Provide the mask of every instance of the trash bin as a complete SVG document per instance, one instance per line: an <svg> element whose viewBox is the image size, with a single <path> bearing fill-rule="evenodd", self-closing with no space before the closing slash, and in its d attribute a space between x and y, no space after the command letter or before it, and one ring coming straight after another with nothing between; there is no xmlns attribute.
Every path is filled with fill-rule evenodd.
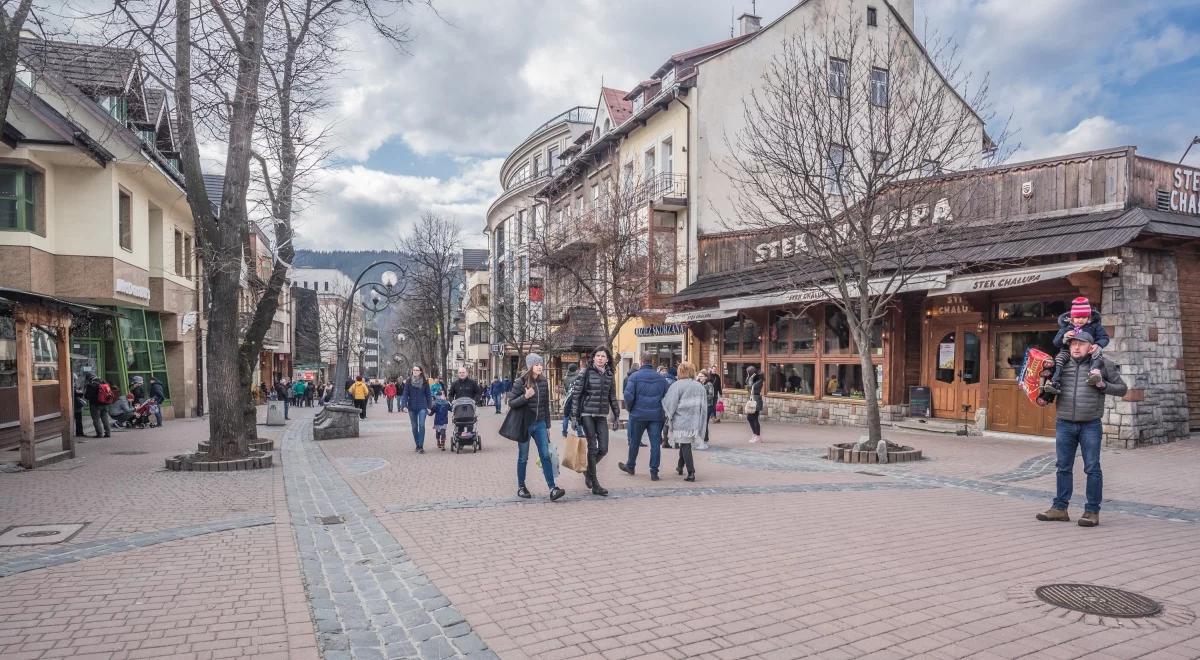
<svg viewBox="0 0 1200 660"><path fill-rule="evenodd" d="M286 425L284 414L284 402L276 400L271 400L267 402L267 413L266 426L281 426Z"/></svg>

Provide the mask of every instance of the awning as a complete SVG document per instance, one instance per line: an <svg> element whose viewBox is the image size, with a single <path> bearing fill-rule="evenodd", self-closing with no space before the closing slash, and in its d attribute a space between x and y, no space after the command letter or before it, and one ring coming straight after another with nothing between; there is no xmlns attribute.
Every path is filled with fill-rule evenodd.
<svg viewBox="0 0 1200 660"><path fill-rule="evenodd" d="M720 300L719 305L720 309L731 312L743 309L812 303L836 298L840 295L835 283L829 283L784 291ZM898 288L892 277L875 278L868 282L869 290L875 295L902 293L911 291L940 289L946 285L951 271L939 270L913 275Z"/></svg>
<svg viewBox="0 0 1200 660"><path fill-rule="evenodd" d="M1085 260L1050 264L1039 266L958 276L949 279L944 287L930 292L929 296L935 296L970 293L1018 287L1061 278L1080 272L1102 270L1106 268L1119 265L1122 261L1115 256Z"/></svg>
<svg viewBox="0 0 1200 660"><path fill-rule="evenodd" d="M666 317L666 323L677 323L720 320L735 317L737 312L718 308L706 309L668 314Z"/></svg>

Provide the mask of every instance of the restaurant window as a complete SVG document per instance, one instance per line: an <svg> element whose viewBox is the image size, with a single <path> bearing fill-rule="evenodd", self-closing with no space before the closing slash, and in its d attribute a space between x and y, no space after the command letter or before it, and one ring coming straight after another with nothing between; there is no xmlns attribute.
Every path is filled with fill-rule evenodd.
<svg viewBox="0 0 1200 660"><path fill-rule="evenodd" d="M665 366L669 369L675 369L682 361L682 342L660 342L658 343L646 343L641 346L641 353L644 355L648 354L652 356L653 363L655 367Z"/></svg>
<svg viewBox="0 0 1200 660"><path fill-rule="evenodd" d="M128 251L132 251L132 199L129 193L123 190L119 190L118 211L119 233L119 241L120 247Z"/></svg>
<svg viewBox="0 0 1200 660"><path fill-rule="evenodd" d="M1028 348L1038 348L1053 357L1058 351L1053 344L1053 340L1056 334L1056 330L1023 330L1021 331L1007 332L1003 331L996 333L995 340L994 379L999 380L1016 380L1023 364Z"/></svg>
<svg viewBox="0 0 1200 660"><path fill-rule="evenodd" d="M151 377L155 378L162 384L166 397L170 398L169 384L166 372L165 349L158 314L135 309L122 309L119 321L119 328L127 381L118 385L127 392L135 376L141 376L148 396Z"/></svg>
<svg viewBox="0 0 1200 660"><path fill-rule="evenodd" d="M824 368L824 377L823 392L826 397L841 397L861 400L865 398L865 393L862 368L860 364L826 364ZM882 400L883 365L873 365L877 399Z"/></svg>
<svg viewBox="0 0 1200 660"><path fill-rule="evenodd" d="M46 235L44 219L42 212L43 205L42 196L42 175L37 172L20 168L5 167L0 169L0 230L9 230L26 231L42 236Z"/></svg>
<svg viewBox="0 0 1200 660"><path fill-rule="evenodd" d="M831 304L825 307L825 327L824 354L836 354L849 353L851 346L849 325L844 311Z"/></svg>
<svg viewBox="0 0 1200 660"><path fill-rule="evenodd" d="M1065 300L1053 300L1051 301L1034 301L998 303L996 310L996 319L1002 321L1025 320L1051 320L1056 321L1060 315L1069 311L1070 303Z"/></svg>
<svg viewBox="0 0 1200 660"><path fill-rule="evenodd" d="M770 337L768 349L769 354L782 354L791 353L810 354L814 352L816 341L816 323L810 314L806 312L780 310L771 312L769 322L769 329Z"/></svg>
<svg viewBox="0 0 1200 660"><path fill-rule="evenodd" d="M815 364L770 363L769 367L768 390L773 393L779 393L805 395L814 395Z"/></svg>
<svg viewBox="0 0 1200 660"><path fill-rule="evenodd" d="M748 379L746 371L748 367L753 366L761 368L761 364L757 361L753 362L724 362L724 372L722 376L722 384L725 389L746 389L746 384Z"/></svg>

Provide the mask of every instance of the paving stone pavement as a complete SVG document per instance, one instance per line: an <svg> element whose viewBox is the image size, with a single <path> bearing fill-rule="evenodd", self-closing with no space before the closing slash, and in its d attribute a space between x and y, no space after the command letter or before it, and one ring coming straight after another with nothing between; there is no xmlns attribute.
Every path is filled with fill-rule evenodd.
<svg viewBox="0 0 1200 660"><path fill-rule="evenodd" d="M986 480L1001 482L1011 482L1028 480L1056 472L1056 453L1049 453L1033 457L1025 461L1018 467L1008 471L996 474L985 476Z"/></svg>
<svg viewBox="0 0 1200 660"><path fill-rule="evenodd" d="M305 420L293 423L285 434L282 449L287 498L320 645L325 660L395 658L496 657L453 605L410 558L398 542L340 476L312 438L312 425ZM337 515L343 522L324 525L318 518Z"/></svg>
<svg viewBox="0 0 1200 660"><path fill-rule="evenodd" d="M481 509L514 506L560 506L572 503L590 503L647 498L723 496L728 495L759 495L793 493L899 490L909 490L933 487L924 485L889 482L860 483L856 482L751 486L711 486L632 489L612 489L607 497L599 498L588 495L581 497L567 497L553 504L543 499L494 498L388 505L386 509L388 513L403 513L465 509Z"/></svg>
<svg viewBox="0 0 1200 660"><path fill-rule="evenodd" d="M141 533L122 537L61 545L53 545L29 554L3 559L0 563L0 578L20 573L128 551L168 542L224 531L273 524L274 516L258 515L225 520L221 520L157 531Z"/></svg>

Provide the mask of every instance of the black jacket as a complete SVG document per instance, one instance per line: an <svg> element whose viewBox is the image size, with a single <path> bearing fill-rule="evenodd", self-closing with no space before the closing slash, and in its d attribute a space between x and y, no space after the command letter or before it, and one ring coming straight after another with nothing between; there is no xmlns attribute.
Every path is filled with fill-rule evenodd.
<svg viewBox="0 0 1200 660"><path fill-rule="evenodd" d="M533 387L535 393L531 399L525 399L525 383L528 373L514 380L509 397L509 408L523 408L529 426L540 420L550 424L550 393L547 379L543 377L534 382Z"/></svg>
<svg viewBox="0 0 1200 660"><path fill-rule="evenodd" d="M451 402L458 398L468 398L474 401L478 401L483 391L474 379L468 377L464 379L455 379L449 387L447 399Z"/></svg>
<svg viewBox="0 0 1200 660"><path fill-rule="evenodd" d="M616 394L615 375L611 369L606 369L600 373L593 365L589 365L581 374L575 378L568 396L572 402L572 417L577 420L582 415L598 417L605 417L610 413L618 419L620 415L620 405Z"/></svg>
<svg viewBox="0 0 1200 660"><path fill-rule="evenodd" d="M1106 385L1105 389L1101 390L1087 383L1090 374L1088 367L1092 362L1090 358L1079 360L1070 357L1064 366L1062 376L1062 390L1057 400L1056 419L1074 422L1090 422L1103 418L1106 395L1121 397L1127 393L1127 385L1120 376L1117 367L1104 357L1096 360L1097 366Z"/></svg>
<svg viewBox="0 0 1200 660"><path fill-rule="evenodd" d="M713 384L713 386L715 397L720 398L723 392L721 376L717 373L709 373L709 382Z"/></svg>

